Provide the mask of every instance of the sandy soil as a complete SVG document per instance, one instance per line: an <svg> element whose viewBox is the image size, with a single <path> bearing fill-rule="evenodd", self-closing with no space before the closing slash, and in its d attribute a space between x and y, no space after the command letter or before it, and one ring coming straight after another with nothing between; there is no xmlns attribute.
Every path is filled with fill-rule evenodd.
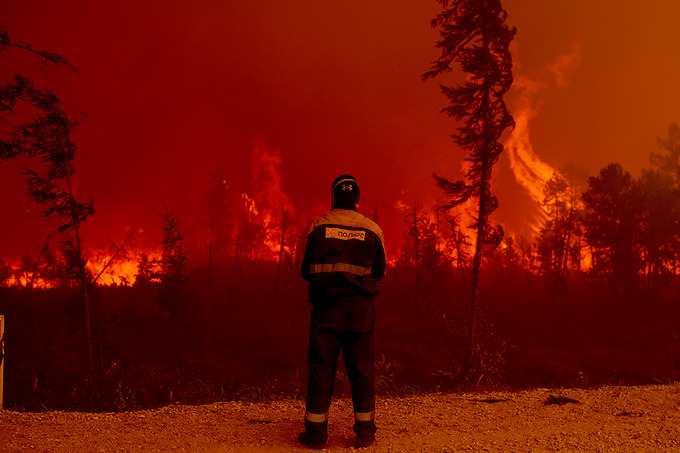
<svg viewBox="0 0 680 453"><path fill-rule="evenodd" d="M379 399L377 420L378 429L376 445L361 450L368 452L619 452L680 452L680 382L672 385L633 387L605 387L587 390L569 389L543 389L506 393L434 394L401 398ZM303 403L289 400L260 403L225 402L196 406L171 406L155 410L121 413L69 413L61 412L27 413L0 411L0 452L42 451L47 452L147 452L183 451L200 452L260 451L274 452L311 451L295 442L302 423ZM352 409L349 401L341 398L331 406L330 437L326 452L352 450Z"/></svg>

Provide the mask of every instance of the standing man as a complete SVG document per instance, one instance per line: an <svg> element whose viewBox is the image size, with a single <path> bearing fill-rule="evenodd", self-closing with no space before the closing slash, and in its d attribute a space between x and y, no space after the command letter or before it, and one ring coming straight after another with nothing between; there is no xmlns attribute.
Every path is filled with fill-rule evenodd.
<svg viewBox="0 0 680 453"><path fill-rule="evenodd" d="M368 218L356 212L360 194L357 180L350 175L344 174L335 179L331 187L331 211L312 219L307 232L297 248L296 262L304 279L308 281L308 301L312 304L309 345L307 354L308 374L305 421L305 430L297 437L300 443L313 448L323 448L327 440L327 418L332 396L338 358L341 350L350 384L355 418L356 447L365 447L373 443L376 430L374 421L375 392L373 330L375 321L374 297L378 294L376 282L385 276L386 263L383 233L379 226Z"/></svg>

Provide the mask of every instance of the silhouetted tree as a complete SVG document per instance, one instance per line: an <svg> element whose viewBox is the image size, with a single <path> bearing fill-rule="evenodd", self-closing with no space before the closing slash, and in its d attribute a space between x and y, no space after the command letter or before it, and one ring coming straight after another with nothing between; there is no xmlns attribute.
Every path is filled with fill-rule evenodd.
<svg viewBox="0 0 680 453"><path fill-rule="evenodd" d="M235 209L236 200L234 198L233 189L230 187L226 173L222 166L218 166L211 173L208 179L206 193L204 197L206 222L211 222L211 254L217 259L223 259L227 257L233 246L234 240L234 216L232 211Z"/></svg>
<svg viewBox="0 0 680 453"><path fill-rule="evenodd" d="M137 269L134 286L142 286L147 285L158 279L159 272L157 269L159 263L156 260L150 259L146 253L142 252L139 256L138 260Z"/></svg>
<svg viewBox="0 0 680 453"><path fill-rule="evenodd" d="M498 257L502 270L514 273L520 270L520 253L515 243L514 237L511 235L505 235L501 244L495 251Z"/></svg>
<svg viewBox="0 0 680 453"><path fill-rule="evenodd" d="M593 265L592 272L596 274L604 274L610 276L616 290L623 281L629 284L634 282L640 263L639 253L636 249L636 241L639 229L641 198L638 187L629 173L623 170L619 164L615 163L602 168L598 176L589 178L587 191L582 195L584 206L584 226L586 239L591 248Z"/></svg>
<svg viewBox="0 0 680 453"><path fill-rule="evenodd" d="M66 270L63 261L56 255L53 247L46 247L43 258L42 275L49 287L62 287L67 286L71 283L66 274Z"/></svg>
<svg viewBox="0 0 680 453"><path fill-rule="evenodd" d="M414 320L419 321L421 308L420 298L421 286L427 286L436 279L440 269L440 265L444 265L445 258L442 254L439 244L439 233L437 224L431 220L425 211L417 208L414 203L413 211L405 216L404 221L409 226L404 236L405 241L398 256L398 261L403 264L412 265L414 270Z"/></svg>
<svg viewBox="0 0 680 453"><path fill-rule="evenodd" d="M446 260L440 249L440 243L439 231L436 223L428 215L426 211L418 209L414 206L413 212L405 216L404 220L409 227L404 235L405 242L400 251L399 261L419 267L429 272L438 267Z"/></svg>
<svg viewBox="0 0 680 453"><path fill-rule="evenodd" d="M181 244L183 236L179 229L179 224L173 213L169 212L166 208L162 215L162 232L163 232L161 244L162 248L161 269L161 278L162 282L177 278L182 278L186 276L187 256Z"/></svg>
<svg viewBox="0 0 680 453"><path fill-rule="evenodd" d="M258 218L254 218L252 219L246 218L241 224L239 231L240 253L246 256L252 260L256 260L262 257L265 247L266 249L265 241L267 238L267 231L263 222Z"/></svg>
<svg viewBox="0 0 680 453"><path fill-rule="evenodd" d="M527 239L524 235L521 235L517 241L517 245L519 253L519 265L522 270L526 273L530 273L534 271L535 265L535 249L531 241Z"/></svg>
<svg viewBox="0 0 680 453"><path fill-rule="evenodd" d="M281 271L281 265L287 257L292 262L293 255L292 251L295 250L295 242L294 235L290 234L290 231L295 229L296 225L290 215L289 205L281 200L281 208L275 212L277 218L280 218L280 221L272 225L272 227L277 227L280 231L279 253L277 267L274 290L275 295L278 289ZM285 253L287 249L289 253Z"/></svg>
<svg viewBox="0 0 680 453"><path fill-rule="evenodd" d="M544 186L544 199L543 203L547 213L547 218L540 231L537 241L538 255L543 273L554 281L558 280L564 282L568 279L570 268L580 269L580 239L581 235L579 217L581 210L575 190L575 185L556 171Z"/></svg>
<svg viewBox="0 0 680 453"><path fill-rule="evenodd" d="M13 42L10 38L6 30L0 28L0 52L4 51L7 47L14 47L28 51L38 56L41 64L41 68L44 70L48 63L66 66L78 74L78 70L66 61L64 57L55 53L47 51L33 49L30 44Z"/></svg>
<svg viewBox="0 0 680 453"><path fill-rule="evenodd" d="M23 255L21 259L18 267L16 271L16 274L21 285L25 285L27 289L31 278L31 276L34 271L36 263L36 260L29 255Z"/></svg>
<svg viewBox="0 0 680 453"><path fill-rule="evenodd" d="M469 75L465 84L454 88L440 86L451 104L442 110L456 120L464 122L453 137L455 143L470 153L465 159L470 164L466 174L467 180L452 182L435 174L435 180L450 198L444 209L449 209L473 198L477 198L477 215L472 226L476 231L476 243L473 264L472 289L469 330L463 374L467 375L471 367L475 334L475 325L483 245L499 246L503 233L500 227L489 222L489 216L497 208L497 200L490 191L492 168L503 149L500 139L503 132L514 124L512 117L506 107L503 97L512 85L512 60L509 47L515 33L506 23L507 14L503 8L500 0L437 0L444 8L431 23L439 30L441 38L437 45L441 50L441 55L433 64L432 69L422 77L426 79L452 71L452 64L456 63Z"/></svg>
<svg viewBox="0 0 680 453"><path fill-rule="evenodd" d="M462 230L460 216L448 211L446 218L452 232L443 234L444 249L446 250L448 256L453 257L452 259L456 269L456 277L461 279L464 275L465 269L469 267L470 261L470 255L469 251L471 244L468 235Z"/></svg>
<svg viewBox="0 0 680 453"><path fill-rule="evenodd" d="M48 88L37 89L29 79L17 74L13 80L0 88L0 113L14 115L16 104L21 102L32 107L38 114L33 120L14 128L8 139L0 141L0 160L5 160L38 156L47 167L45 172L41 174L27 168L24 169L27 179L27 191L32 200L45 206L45 216L55 215L63 221L57 229L58 233L70 232L73 237L65 242L67 248L64 252L66 265L71 267L72 274L79 284L85 311L90 367L90 387L93 404L101 406L101 358L94 357L100 348L95 323L95 306L88 293L88 287L91 283L91 276L87 270L80 235L80 224L95 212L91 200L82 202L75 199L71 179L75 171L73 164L76 148L70 137L71 130L80 123L70 121L61 107L62 101ZM65 65L73 69L60 55L44 51L37 51L25 44L17 44L10 41L5 31L0 31L0 52L8 46L18 47L37 54L44 65L49 62Z"/></svg>
<svg viewBox="0 0 680 453"><path fill-rule="evenodd" d="M0 287L5 287L11 275L10 267L4 260L0 259Z"/></svg>
<svg viewBox="0 0 680 453"><path fill-rule="evenodd" d="M161 242L162 256L159 263L160 269L159 275L161 286L158 296L159 308L172 315L184 314L189 306L190 295L186 284L189 277L193 271L189 271L187 267L187 256L182 245L183 234L179 231L179 224L173 213L166 209L161 215L162 219L162 238Z"/></svg>
<svg viewBox="0 0 680 453"><path fill-rule="evenodd" d="M661 153L650 153L650 161L660 171L669 175L673 178L674 182L676 188L680 187L680 128L676 122L669 126L668 133L668 137L664 138L657 138L657 145L665 152Z"/></svg>
<svg viewBox="0 0 680 453"><path fill-rule="evenodd" d="M639 183L642 200L640 207L640 240L648 286L653 287L658 285L662 276L674 271L680 251L680 191L677 187L672 174L661 172L657 170L643 170Z"/></svg>

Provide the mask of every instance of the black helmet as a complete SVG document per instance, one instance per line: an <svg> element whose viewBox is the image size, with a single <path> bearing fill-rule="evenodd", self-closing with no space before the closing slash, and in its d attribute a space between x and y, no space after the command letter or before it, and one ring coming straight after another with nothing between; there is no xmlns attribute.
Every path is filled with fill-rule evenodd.
<svg viewBox="0 0 680 453"><path fill-rule="evenodd" d="M360 196L360 191L357 180L352 176L348 174L344 174L337 177L334 181L331 188L332 199L338 204L358 204Z"/></svg>

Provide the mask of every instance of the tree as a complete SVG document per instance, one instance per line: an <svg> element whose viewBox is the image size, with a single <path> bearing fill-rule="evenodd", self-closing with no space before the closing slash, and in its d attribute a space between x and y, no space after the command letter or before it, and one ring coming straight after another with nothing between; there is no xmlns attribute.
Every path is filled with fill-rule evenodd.
<svg viewBox="0 0 680 453"><path fill-rule="evenodd" d="M0 287L5 287L11 275L11 269L9 265L4 262L4 260L0 259Z"/></svg>
<svg viewBox="0 0 680 453"><path fill-rule="evenodd" d="M134 286L147 286L153 281L157 280L158 273L157 269L158 263L156 260L150 259L146 253L143 252L139 255L137 271L135 275L135 279Z"/></svg>
<svg viewBox="0 0 680 453"><path fill-rule="evenodd" d="M62 65L66 66L74 72L79 73L77 69L73 66L61 55L47 51L33 49L29 44L12 42L6 30L0 28L0 52L4 51L7 47L13 47L25 50L35 54L40 58L41 68L44 69L50 63L57 65Z"/></svg>
<svg viewBox="0 0 680 453"><path fill-rule="evenodd" d="M435 174L436 183L450 198L445 210L461 204L472 198L477 199L476 208L477 214L471 228L476 229L476 241L473 268L469 329L463 373L466 377L472 365L477 304L483 245L498 246L502 238L502 228L489 222L489 216L497 208L497 200L490 191L492 168L503 149L499 139L506 129L513 126L514 122L502 98L512 85L512 61L509 46L516 31L506 25L507 14L503 8L500 0L438 0L444 8L431 23L438 29L441 37L436 46L441 49L441 55L433 64L432 69L423 75L424 80L450 72L454 63L458 63L462 71L470 75L464 85L453 88L441 85L441 89L451 104L442 110L456 120L464 122L453 137L454 142L470 154L464 159L470 164L466 174L467 181L452 182Z"/></svg>
<svg viewBox="0 0 680 453"><path fill-rule="evenodd" d="M93 405L101 406L101 377L102 363L95 316L96 311L88 289L92 282L92 277L87 269L80 236L80 225L95 212L92 200L80 201L75 199L71 179L75 172L73 164L76 148L70 137L71 130L80 123L70 121L61 107L63 102L48 88L39 89L27 78L17 74L12 80L0 88L0 113L14 115L17 103L23 103L33 108L38 113L32 120L13 129L8 139L0 141L0 161L20 158L25 159L38 156L47 169L41 174L28 168L24 169L27 180L27 189L29 198L45 207L45 216L54 215L63 220L56 233L70 233L72 237L64 241L64 255L67 269L78 283L84 307L90 368L90 388ZM12 43L4 29L0 31L0 53L8 46L18 47L37 54L44 66L49 62L65 65L75 70L62 56L50 52L33 50L29 45Z"/></svg>
<svg viewBox="0 0 680 453"><path fill-rule="evenodd" d="M444 240L444 246L447 251L448 256L453 257L453 262L456 268L456 277L461 279L464 275L464 270L468 267L470 259L469 249L471 245L468 237L461 227L460 214L453 214L452 211L447 211L447 219L452 232L443 234Z"/></svg>
<svg viewBox="0 0 680 453"><path fill-rule="evenodd" d="M674 181L676 187L680 187L680 128L676 122L669 126L667 138L661 138L657 137L657 144L665 153L650 153L650 161L657 169L664 173L671 175Z"/></svg>
<svg viewBox="0 0 680 453"><path fill-rule="evenodd" d="M647 279L648 287L657 287L662 276L674 269L680 250L680 191L677 187L672 174L664 173L657 170L643 170L639 182L639 186L642 199L640 213L640 241Z"/></svg>
<svg viewBox="0 0 680 453"><path fill-rule="evenodd" d="M186 286L186 281L193 271L187 270L187 256L181 243L183 236L179 229L179 223L173 214L165 207L165 212L161 214L162 220L162 238L161 242L162 254L160 262L160 276L161 286L158 296L158 301L161 309L172 315L178 315L187 309L189 296Z"/></svg>
<svg viewBox="0 0 680 453"><path fill-rule="evenodd" d="M205 206L205 213L207 220L211 225L210 246L210 253L218 259L227 257L231 249L234 242L234 220L232 212L237 201L234 197L233 190L229 185L226 173L222 167L218 165L210 174L207 183L207 190L204 196Z"/></svg>
<svg viewBox="0 0 680 453"><path fill-rule="evenodd" d="M400 251L399 258L400 263L412 264L414 269L414 318L417 329L421 316L421 310L419 296L422 287L429 286L426 279L436 279L443 258L439 245L439 232L437 223L430 220L426 212L418 209L414 203L413 212L405 216L404 220L409 227L404 235L405 242ZM427 282L422 285L423 280Z"/></svg>
<svg viewBox="0 0 680 453"><path fill-rule="evenodd" d="M546 210L547 218L541 229L537 242L538 254L543 273L556 281L566 281L568 277L571 263L573 268L580 269L580 240L581 234L578 221L580 209L575 190L575 184L559 173L555 172L545 185L543 204Z"/></svg>
<svg viewBox="0 0 680 453"><path fill-rule="evenodd" d="M603 167L597 177L589 177L588 188L582 196L584 204L584 226L586 239L591 248L593 273L608 275L617 290L622 282L631 283L635 281L635 277L640 263L639 254L636 248L636 238L639 234L639 218L641 199L638 186L634 182L630 174L624 171L617 162Z"/></svg>
<svg viewBox="0 0 680 453"><path fill-rule="evenodd" d="M519 253L519 265L521 270L525 273L530 273L534 271L535 265L535 250L533 245L531 241L527 239L524 235L521 235L517 242L517 246Z"/></svg>
<svg viewBox="0 0 680 453"><path fill-rule="evenodd" d="M186 253L183 249L181 242L183 238L183 234L179 231L179 223L173 213L169 212L166 207L164 214L161 214L162 220L162 232L163 232L161 244L162 248L161 269L161 280L164 284L173 279L180 279L184 277L186 273L187 257Z"/></svg>

